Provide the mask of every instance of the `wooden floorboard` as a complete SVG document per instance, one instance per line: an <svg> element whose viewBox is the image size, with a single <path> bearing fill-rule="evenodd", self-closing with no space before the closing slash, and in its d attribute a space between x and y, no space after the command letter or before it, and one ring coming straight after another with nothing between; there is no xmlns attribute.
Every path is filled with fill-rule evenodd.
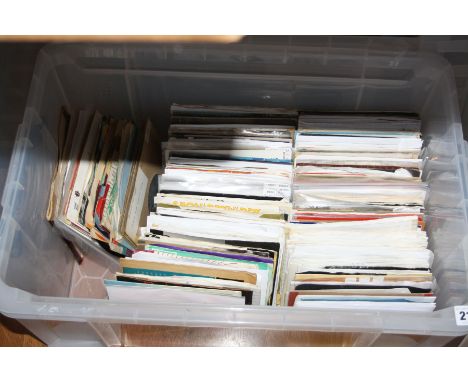
<svg viewBox="0 0 468 382"><path fill-rule="evenodd" d="M38 339L33 335L17 321L0 314L0 347L42 347L46 346L43 342Z"/></svg>

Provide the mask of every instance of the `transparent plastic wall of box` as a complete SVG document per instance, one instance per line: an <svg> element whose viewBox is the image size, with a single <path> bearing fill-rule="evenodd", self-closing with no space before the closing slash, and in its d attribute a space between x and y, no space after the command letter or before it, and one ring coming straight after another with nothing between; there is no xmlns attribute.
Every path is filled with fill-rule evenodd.
<svg viewBox="0 0 468 382"><path fill-rule="evenodd" d="M19 131L2 202L4 210L1 223L0 264L1 308L16 316L63 320L80 320L95 322L230 326L296 329L450 334L457 333L451 309L442 309L466 301L466 193L461 184L467 180L459 117L452 75L446 62L433 56L396 54L389 52L372 52L368 50L290 48L243 44L222 46L144 45L135 46L113 45L51 45L39 55L22 126ZM298 108L302 110L413 111L421 113L430 159L423 173L431 188L427 201L431 247L437 253L434 268L439 284L438 312L430 314L374 313L312 311L281 308L243 308L217 307L113 303L100 299L104 296L100 280L116 269L116 263L82 239L65 233L87 251L86 265L79 268L58 233L44 218L53 166L56 156L56 127L61 105L78 109L93 107L105 114L134 119L139 125L149 116L164 135L168 127L169 107L172 102L183 103L229 104Z"/></svg>

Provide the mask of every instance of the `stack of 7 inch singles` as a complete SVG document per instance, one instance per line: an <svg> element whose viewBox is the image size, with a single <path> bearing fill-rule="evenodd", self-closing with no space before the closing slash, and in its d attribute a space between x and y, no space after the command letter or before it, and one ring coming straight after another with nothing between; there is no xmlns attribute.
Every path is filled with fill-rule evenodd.
<svg viewBox="0 0 468 382"><path fill-rule="evenodd" d="M274 305L284 247L285 225L291 210L292 157L294 132L297 121L297 112L284 109L220 106L172 105L171 110L171 123L168 142L165 146L165 169L159 180L159 190L154 200L156 212L148 215L147 224L141 231L138 250L130 259L121 259L121 272L117 273L116 280L105 280L110 299L135 299L147 302L175 302L238 305Z"/></svg>
<svg viewBox="0 0 468 382"><path fill-rule="evenodd" d="M149 197L151 180L161 172L160 141L157 129L149 121L143 126L136 126L132 121L105 116L97 111L85 110L78 111L70 115L62 108L58 129L58 159L51 185L47 217L59 230L70 232L81 239L96 241L107 250L119 255L130 256L137 247L139 228L144 222L149 211L145 202Z"/></svg>
<svg viewBox="0 0 468 382"><path fill-rule="evenodd" d="M296 140L293 191L293 211L288 231L287 254L284 260L282 280L282 304L306 308L416 311L432 311L435 307L435 284L431 271L433 253L427 248L428 240L424 227L424 204L427 186L421 179L423 160L420 156L422 144L421 123L417 116L405 114L342 114L305 114L300 116Z"/></svg>

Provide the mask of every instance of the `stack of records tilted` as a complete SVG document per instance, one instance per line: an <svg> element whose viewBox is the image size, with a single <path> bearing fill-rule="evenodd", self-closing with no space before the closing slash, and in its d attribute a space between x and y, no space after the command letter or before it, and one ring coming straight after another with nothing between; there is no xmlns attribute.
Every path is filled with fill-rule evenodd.
<svg viewBox="0 0 468 382"><path fill-rule="evenodd" d="M47 215L48 220L63 232L74 235L78 244L69 243L77 249L83 240L94 240L106 249L120 255L130 256L136 248L139 236L139 228L144 222L149 212L146 201L149 197L151 180L161 173L160 142L158 131L149 121L143 126L137 126L130 120L118 119L87 110L77 112L70 116L62 109L58 128L59 134L58 142L59 154L51 185Z"/></svg>

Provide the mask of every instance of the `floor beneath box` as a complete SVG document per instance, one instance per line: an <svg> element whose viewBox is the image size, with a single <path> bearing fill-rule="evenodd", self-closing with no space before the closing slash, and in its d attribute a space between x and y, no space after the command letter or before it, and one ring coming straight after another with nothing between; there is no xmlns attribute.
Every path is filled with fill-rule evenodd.
<svg viewBox="0 0 468 382"><path fill-rule="evenodd" d="M33 335L25 328L21 324L15 320L7 317L0 314L0 347L42 347L46 346L43 342L38 339Z"/></svg>

